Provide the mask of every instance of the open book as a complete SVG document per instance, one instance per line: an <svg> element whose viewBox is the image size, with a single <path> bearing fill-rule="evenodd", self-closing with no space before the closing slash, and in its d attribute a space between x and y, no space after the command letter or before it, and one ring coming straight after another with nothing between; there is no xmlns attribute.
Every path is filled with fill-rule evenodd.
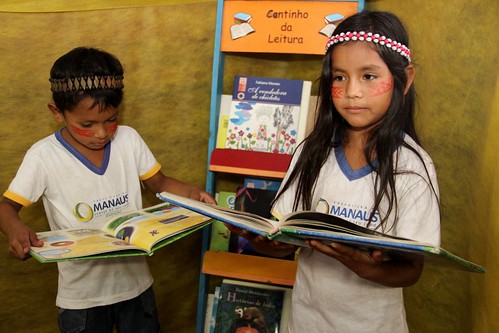
<svg viewBox="0 0 499 333"><path fill-rule="evenodd" d="M326 243L337 242L359 247L367 250L380 249L392 257L400 256L406 259L424 261L425 263L474 272L485 272L484 268L433 245L383 234L379 232L359 226L335 216L311 211L295 212L285 216L280 220L276 221L245 212L232 210L217 206L174 195L165 191L157 195L160 199L191 210L201 214L266 237L270 239L306 247L305 240L314 239L322 241Z"/></svg>
<svg viewBox="0 0 499 333"><path fill-rule="evenodd" d="M211 218L196 213L171 203L163 203L151 207L116 216L109 220L101 230L91 229L86 228L57 230L36 233L44 243L43 247L31 247L30 255L43 263L74 260L91 259L124 256L152 255L154 251L179 239L211 223Z"/></svg>

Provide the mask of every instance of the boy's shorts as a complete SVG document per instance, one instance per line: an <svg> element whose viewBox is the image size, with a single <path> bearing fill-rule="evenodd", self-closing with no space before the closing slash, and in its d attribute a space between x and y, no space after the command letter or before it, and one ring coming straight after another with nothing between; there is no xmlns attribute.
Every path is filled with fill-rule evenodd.
<svg viewBox="0 0 499 333"><path fill-rule="evenodd" d="M152 287L151 287L136 298L110 305L78 310L64 309L59 309L59 326L61 333L77 333L81 332L96 333L112 333L115 326L118 333L157 333L161 331L159 323L154 294Z"/></svg>

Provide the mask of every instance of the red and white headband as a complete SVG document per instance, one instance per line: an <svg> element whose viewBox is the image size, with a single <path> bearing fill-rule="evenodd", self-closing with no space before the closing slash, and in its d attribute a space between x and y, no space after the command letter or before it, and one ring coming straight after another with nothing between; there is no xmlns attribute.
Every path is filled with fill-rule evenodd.
<svg viewBox="0 0 499 333"><path fill-rule="evenodd" d="M362 31L360 32L343 32L339 34L332 36L328 41L325 48L325 52L327 52L330 46L338 43L352 41L362 41L373 42L377 44L382 45L398 53L407 59L410 64L411 60L411 53L409 48L399 42L393 40L385 36L380 36L379 34L367 33Z"/></svg>

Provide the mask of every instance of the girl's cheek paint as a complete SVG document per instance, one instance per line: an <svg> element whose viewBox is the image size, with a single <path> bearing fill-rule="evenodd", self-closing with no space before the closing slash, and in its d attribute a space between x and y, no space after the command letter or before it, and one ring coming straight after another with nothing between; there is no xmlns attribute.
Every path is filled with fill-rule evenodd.
<svg viewBox="0 0 499 333"><path fill-rule="evenodd" d="M371 93L370 97L375 97L383 94L388 92L392 90L393 86L393 81L383 81L376 85L376 86L371 88L372 93Z"/></svg>
<svg viewBox="0 0 499 333"><path fill-rule="evenodd" d="M339 87L332 87L331 92L331 97L334 99L342 98L343 96L343 88Z"/></svg>
<svg viewBox="0 0 499 333"><path fill-rule="evenodd" d="M71 125L71 127L72 131L81 136L88 137L93 137L94 133L93 134L93 130L89 129L84 129L77 127L73 125Z"/></svg>

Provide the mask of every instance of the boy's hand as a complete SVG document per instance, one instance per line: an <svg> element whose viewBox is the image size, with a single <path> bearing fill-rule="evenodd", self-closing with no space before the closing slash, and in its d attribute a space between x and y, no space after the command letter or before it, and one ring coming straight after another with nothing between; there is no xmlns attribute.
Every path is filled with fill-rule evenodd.
<svg viewBox="0 0 499 333"><path fill-rule="evenodd" d="M9 245L8 249L9 255L17 259L21 260L25 260L30 258L29 252L31 246L40 247L44 244L41 240L39 240L35 232L24 224L21 224L11 229L7 235L9 239Z"/></svg>
<svg viewBox="0 0 499 333"><path fill-rule="evenodd" d="M214 199L212 195L207 192L195 187L194 189L189 192L189 198L211 204L217 204L216 200Z"/></svg>
<svg viewBox="0 0 499 333"><path fill-rule="evenodd" d="M29 252L31 246L43 246L43 242L39 240L35 232L27 226L21 221L18 213L22 207L20 204L4 197L0 202L0 231L6 235L8 239L8 251L9 255L17 259L24 260L28 259L30 257Z"/></svg>

